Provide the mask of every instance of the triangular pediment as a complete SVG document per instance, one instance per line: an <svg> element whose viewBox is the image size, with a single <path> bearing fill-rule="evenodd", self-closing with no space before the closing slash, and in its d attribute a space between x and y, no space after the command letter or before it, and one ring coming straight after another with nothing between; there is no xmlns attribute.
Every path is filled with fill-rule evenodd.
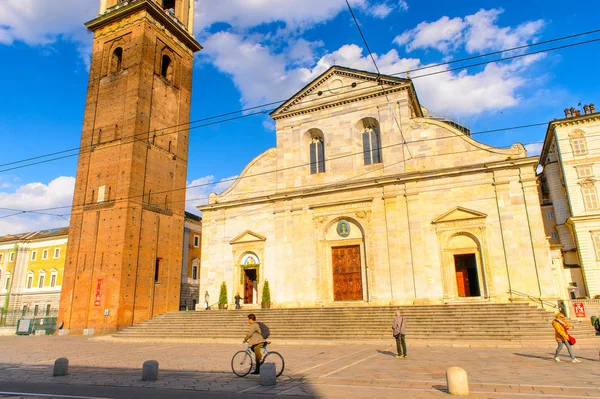
<svg viewBox="0 0 600 399"><path fill-rule="evenodd" d="M311 82L270 114L273 119L293 114L315 110L325 106L330 107L356 101L362 98L370 98L377 95L384 95L400 88L405 88L409 90L414 100L417 100L411 80L338 66L333 66Z"/></svg>
<svg viewBox="0 0 600 399"><path fill-rule="evenodd" d="M248 230L247 230L230 241L230 244L246 243L250 242L265 241L266 237Z"/></svg>
<svg viewBox="0 0 600 399"><path fill-rule="evenodd" d="M460 207L456 207L433 220L432 224L437 224L447 222L461 221L479 219L483 219L487 217L487 215L483 213L476 211Z"/></svg>

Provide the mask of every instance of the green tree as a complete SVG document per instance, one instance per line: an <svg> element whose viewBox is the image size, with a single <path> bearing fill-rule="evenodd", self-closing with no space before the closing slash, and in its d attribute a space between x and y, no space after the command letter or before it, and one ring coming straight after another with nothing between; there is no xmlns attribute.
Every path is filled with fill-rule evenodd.
<svg viewBox="0 0 600 399"><path fill-rule="evenodd" d="M219 302L217 302L221 305L225 305L228 303L227 292L227 287L225 282L223 282L220 287Z"/></svg>
<svg viewBox="0 0 600 399"><path fill-rule="evenodd" d="M262 294L262 302L271 302L271 299L270 288L268 280L265 280L264 283Z"/></svg>

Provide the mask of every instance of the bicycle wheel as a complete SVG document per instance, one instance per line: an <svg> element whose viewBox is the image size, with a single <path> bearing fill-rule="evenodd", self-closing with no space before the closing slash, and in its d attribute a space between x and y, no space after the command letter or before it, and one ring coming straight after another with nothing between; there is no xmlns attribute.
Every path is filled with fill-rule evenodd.
<svg viewBox="0 0 600 399"><path fill-rule="evenodd" d="M283 373L285 365L283 357L277 352L269 352L264 358L262 364L266 362L273 363L275 364L276 376L278 377Z"/></svg>
<svg viewBox="0 0 600 399"><path fill-rule="evenodd" d="M235 353L231 361L232 372L239 377L243 377L250 373L253 365L253 361L252 356L245 351L239 351Z"/></svg>

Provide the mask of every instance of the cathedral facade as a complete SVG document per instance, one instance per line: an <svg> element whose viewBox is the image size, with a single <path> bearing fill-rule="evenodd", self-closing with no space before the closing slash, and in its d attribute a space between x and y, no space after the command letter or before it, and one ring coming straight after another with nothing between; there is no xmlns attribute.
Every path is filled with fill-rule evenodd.
<svg viewBox="0 0 600 399"><path fill-rule="evenodd" d="M450 120L433 117L421 106L411 80L333 66L270 114L276 122L276 146L255 157L226 192L211 195L208 204L199 208L203 213L203 229L200 292L216 298L222 281L227 284L229 303L238 291L246 304L259 304L265 280L269 280L272 307L303 307L371 304L376 305L438 303L471 300L507 301L511 295L528 295L551 300L557 298L556 279L542 222L535 170L538 157L528 157L521 143L507 149L495 148L476 141L468 129Z"/></svg>

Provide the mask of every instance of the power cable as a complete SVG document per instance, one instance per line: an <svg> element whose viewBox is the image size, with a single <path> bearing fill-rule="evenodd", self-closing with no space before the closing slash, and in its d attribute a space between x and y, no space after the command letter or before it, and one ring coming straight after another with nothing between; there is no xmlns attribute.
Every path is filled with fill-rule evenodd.
<svg viewBox="0 0 600 399"><path fill-rule="evenodd" d="M416 79L454 71L462 69L466 69L491 63L500 62L527 56L591 43L600 41L599 38L542 50L531 53L526 53L513 56L464 66L456 68L438 71L413 77L412 79ZM395 76L450 64L457 62L484 57L489 55L502 53L518 49L530 47L544 43L548 43L584 35L600 32L600 30L595 30L554 39L495 52L466 58L461 60L452 61L423 67L407 71L391 74L387 76ZM202 121L214 119L267 106L278 104L290 100L287 99L260 105L209 117L177 125L174 125L137 134L146 136L153 132L164 130L180 126L187 126ZM7 166L56 155L63 153L78 150L80 154L82 150L88 148L88 146L81 146L79 147L25 159L2 164L0 166ZM267 110L241 116L240 117L227 119L210 124L187 128L180 130L159 135L156 135L156 137L190 130L201 127L217 124L251 116L272 112L274 110ZM54 158L49 160L22 165L17 167L0 170L0 172L8 171L67 158L72 157L79 154L72 154L66 156ZM305 100L298 103L303 104L313 101L322 100L322 98ZM365 90L365 88L360 88L348 92L361 90ZM110 146L104 146L96 150L106 148L110 148ZM129 144L130 142L117 144L120 145ZM135 139L135 135L129 138ZM379 85L379 83L372 86L371 87Z"/></svg>

